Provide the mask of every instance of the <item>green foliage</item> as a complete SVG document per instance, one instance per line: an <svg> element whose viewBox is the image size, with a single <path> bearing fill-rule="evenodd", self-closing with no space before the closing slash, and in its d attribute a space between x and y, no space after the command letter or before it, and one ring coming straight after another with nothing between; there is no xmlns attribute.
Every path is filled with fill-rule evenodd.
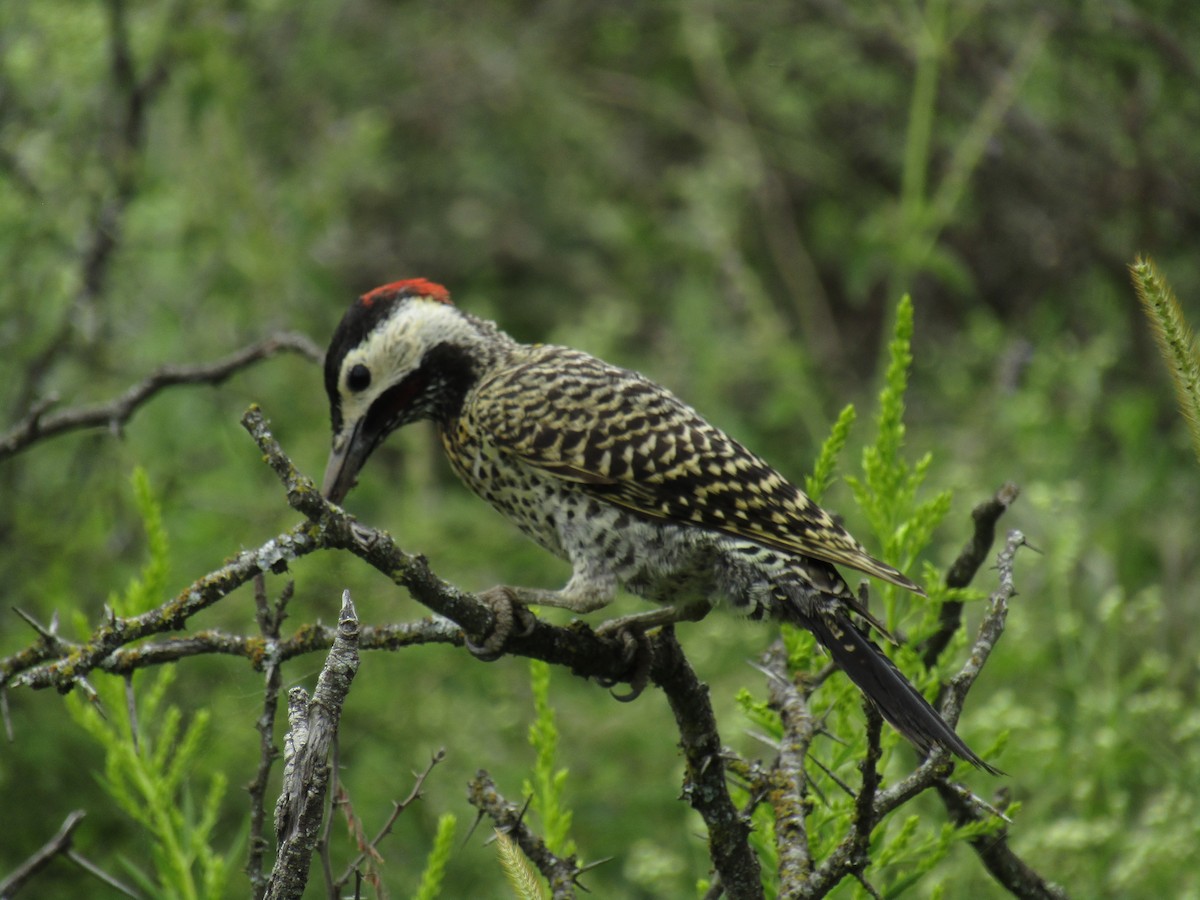
<svg viewBox="0 0 1200 900"><path fill-rule="evenodd" d="M1172 376L1179 404L1192 438L1193 449L1200 460L1200 354L1193 333L1171 288L1152 261L1138 259L1131 268L1136 292L1151 326L1162 356Z"/></svg>
<svg viewBox="0 0 1200 900"><path fill-rule="evenodd" d="M193 796L191 776L205 755L211 715L205 710L197 711L185 727L179 707L165 703L165 694L177 670L165 667L149 680L136 701L125 702L120 681L105 678L96 685L105 714L75 693L66 698L71 718L105 750L105 774L99 781L110 798L144 830L152 845L153 875L140 869L134 861L126 861L127 868L145 890L156 896L186 900L221 896L229 874L228 854L215 851L218 818L226 791L227 781L220 771L212 773L207 791L198 805ZM129 716L134 707L138 715L135 722Z"/></svg>
<svg viewBox="0 0 1200 900"><path fill-rule="evenodd" d="M820 503L823 495L833 482L837 466L837 461L847 441L852 426L856 418L856 413L853 405L848 405L843 408L834 424L827 439L823 442L811 474L806 476L805 491L815 502Z"/></svg>
<svg viewBox="0 0 1200 900"><path fill-rule="evenodd" d="M926 548L950 507L949 491L921 503L916 497L933 460L928 453L913 466L904 459L904 417L913 332L913 306L906 295L898 305L883 389L880 393L876 440L862 451L862 477L846 476L860 508L887 548L891 560L910 560ZM811 699L814 715L823 716L827 728L842 739L828 751L822 741L813 749L824 765L811 767L808 773L815 794L822 798L808 815L808 832L815 861L833 853L855 815L854 800L839 785L854 782L856 766L867 752L860 693L845 679L830 679ZM955 844L994 831L1002 822L989 822L977 827L931 829L928 822L915 814L898 823L887 819L874 832L868 875L885 896L895 896L922 881L945 858ZM824 444L808 487L820 494L830 481L853 419L852 407L844 410ZM779 715L749 691L741 690L736 701L755 730L774 743L784 738ZM915 635L936 628L937 601L978 596L977 592L951 591L941 586L940 573L928 563L923 572L932 592ZM806 673L822 661L813 654L811 636L801 630L784 628L789 664L794 672ZM892 654L920 690L935 689L941 672L925 670L910 642ZM765 865L775 859L770 808L764 805L759 811L754 845ZM885 768L900 740L887 728L883 736Z"/></svg>
<svg viewBox="0 0 1200 900"><path fill-rule="evenodd" d="M439 817L433 846L430 851L419 887L414 896L415 900L434 900L441 895L447 865L454 848L454 839L457 821L453 814L447 813Z"/></svg>
<svg viewBox="0 0 1200 900"><path fill-rule="evenodd" d="M152 842L153 876L129 861L125 864L143 888L154 895L185 900L221 896L228 877L228 857L212 847L228 780L219 770L212 773L208 790L198 807L193 797L191 775L205 755L211 715L207 709L198 709L185 728L180 708L166 702L167 692L179 670L164 666L152 676L136 675L125 682L105 676L96 683L96 699L90 702L76 692L66 698L70 715L105 751L105 773L100 783L116 805L143 828ZM108 603L118 615L134 615L162 601L169 564L167 536L159 506L144 470L138 468L132 478L136 502L147 535L148 561L122 594L111 594Z"/></svg>
<svg viewBox="0 0 1200 900"><path fill-rule="evenodd" d="M559 738L555 712L549 701L551 666L539 660L530 660L530 678L535 707L535 718L529 729L528 741L536 753L532 782L524 781L523 792L531 797L531 807L541 820L544 831L543 839L550 850L557 855L566 856L576 853L575 843L570 836L572 813L563 800L568 772L567 768L557 769Z"/></svg>
<svg viewBox="0 0 1200 900"><path fill-rule="evenodd" d="M909 369L912 363L913 305L910 296L904 295L897 308L893 336L888 346L888 358L876 421L877 431L874 443L865 447L862 454L862 477L847 476L845 480L852 490L856 501L883 547L883 557L904 571L912 566L917 556L929 545L934 531L950 510L951 494L945 490L918 505L916 497L932 462L932 454L926 453L914 464L907 463L902 452L905 434L904 413ZM895 588L889 585L884 593L888 625L895 624L894 607Z"/></svg>
<svg viewBox="0 0 1200 900"><path fill-rule="evenodd" d="M875 884L883 897L896 897L911 889L933 872L955 847L965 842L996 833L1004 827L1003 821L995 818L958 827L945 823L938 831L922 827L921 816L907 816L901 825L890 834L887 843L881 842L877 849L873 840L871 852L874 867L887 874ZM1010 815L1019 810L1020 804L1013 804L1008 810Z"/></svg>
<svg viewBox="0 0 1200 900"><path fill-rule="evenodd" d="M140 614L158 605L166 596L170 549L161 506L152 490L149 477L145 469L139 466L134 469L131 479L136 507L144 530L148 557L139 574L131 580L123 593L111 592L108 597L108 605L116 615L124 617Z"/></svg>

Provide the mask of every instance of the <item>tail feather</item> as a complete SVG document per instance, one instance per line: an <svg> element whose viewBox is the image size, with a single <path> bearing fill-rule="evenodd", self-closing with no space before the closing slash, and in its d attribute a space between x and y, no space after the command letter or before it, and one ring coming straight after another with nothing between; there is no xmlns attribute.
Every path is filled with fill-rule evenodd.
<svg viewBox="0 0 1200 900"><path fill-rule="evenodd" d="M810 616L794 609L799 623L810 630L831 655L834 661L877 707L884 718L901 734L926 755L941 746L958 756L993 775L1003 774L974 753L878 646L857 627L842 611L825 608Z"/></svg>

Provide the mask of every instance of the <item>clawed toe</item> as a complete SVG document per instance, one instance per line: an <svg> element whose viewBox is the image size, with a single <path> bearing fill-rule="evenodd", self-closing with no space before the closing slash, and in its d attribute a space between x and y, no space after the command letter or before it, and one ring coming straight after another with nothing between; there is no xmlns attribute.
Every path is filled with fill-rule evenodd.
<svg viewBox="0 0 1200 900"><path fill-rule="evenodd" d="M616 638L621 641L623 648L623 662L626 667L632 667L633 673L629 680L630 688L624 695L610 689L610 694L619 702L627 703L637 699L648 685L653 658L653 649L645 630L629 626L618 621L603 624L596 632L599 636ZM611 687L614 681L601 681L605 687Z"/></svg>
<svg viewBox="0 0 1200 900"><path fill-rule="evenodd" d="M532 633L537 623L536 617L521 604L516 594L511 588L501 586L484 591L476 596L492 610L494 618L492 630L483 640L477 643L464 632L464 643L469 652L481 661L493 662L503 655L508 641L512 636L525 637Z"/></svg>
<svg viewBox="0 0 1200 900"><path fill-rule="evenodd" d="M515 599L509 588L497 587L479 594L477 598L492 610L494 618L492 631L477 644L464 632L464 643L469 652L481 661L490 662L497 660L503 653L508 640L512 634L515 618Z"/></svg>

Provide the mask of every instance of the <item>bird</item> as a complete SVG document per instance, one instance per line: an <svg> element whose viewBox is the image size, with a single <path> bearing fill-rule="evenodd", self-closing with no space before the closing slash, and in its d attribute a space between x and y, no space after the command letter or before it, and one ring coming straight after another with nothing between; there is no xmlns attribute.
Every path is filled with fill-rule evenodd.
<svg viewBox="0 0 1200 900"><path fill-rule="evenodd" d="M462 481L543 548L572 564L572 574L561 590L500 586L480 595L511 627L513 607L553 606L584 614L607 606L622 588L660 607L622 620L643 629L698 617L721 602L753 620L770 619L805 627L896 730L926 756L941 748L992 774L1002 774L970 749L870 636L869 626L890 640L886 630L851 592L837 565L862 572L922 596L924 589L895 568L873 557L842 525L766 461L716 427L667 389L641 375L566 346L519 343L493 322L459 309L444 286L423 278L408 278L372 289L352 302L331 338L323 373L331 410L332 447L321 490L327 501L341 505L371 454L396 429L419 420L432 420L451 467Z"/></svg>

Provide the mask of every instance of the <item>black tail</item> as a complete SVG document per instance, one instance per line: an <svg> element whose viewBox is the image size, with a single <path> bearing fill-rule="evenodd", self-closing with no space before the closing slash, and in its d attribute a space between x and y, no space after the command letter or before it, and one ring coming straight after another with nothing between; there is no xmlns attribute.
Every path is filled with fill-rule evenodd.
<svg viewBox="0 0 1200 900"><path fill-rule="evenodd" d="M993 775L1005 774L977 756L954 731L878 646L840 611L827 608L810 615L800 613L796 617L802 625L812 631L819 642L827 648L835 662L875 705L885 719L922 752L927 754L940 746Z"/></svg>

